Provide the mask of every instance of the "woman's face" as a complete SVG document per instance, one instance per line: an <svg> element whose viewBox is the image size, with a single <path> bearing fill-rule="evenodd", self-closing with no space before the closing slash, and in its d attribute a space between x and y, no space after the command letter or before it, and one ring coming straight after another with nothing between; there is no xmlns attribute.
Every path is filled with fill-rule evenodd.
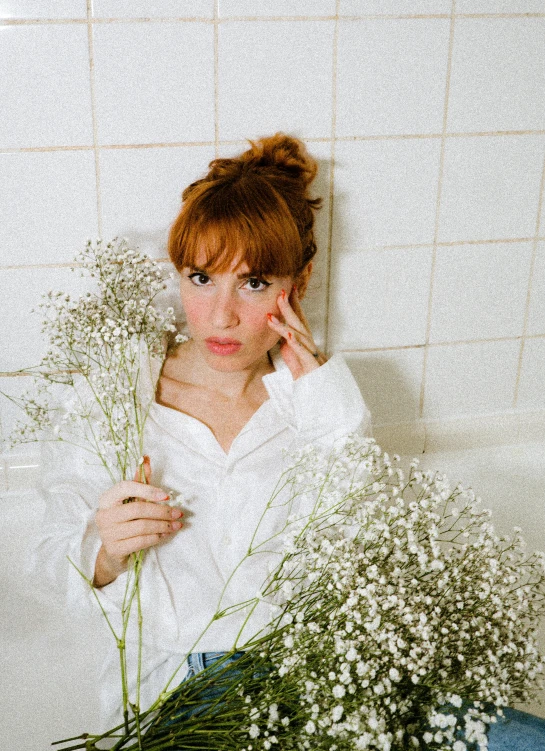
<svg viewBox="0 0 545 751"><path fill-rule="evenodd" d="M245 262L234 272L238 258L234 260L228 272L208 274L203 270L206 259L205 255L196 259L202 266L182 268L180 282L181 300L186 316L189 333L205 360L215 369L226 371L240 370L263 358L280 338L270 327L267 320L267 312L281 318L277 300L283 288L289 297L293 283L293 278L268 276L263 278L248 276L249 267ZM209 339L224 339L238 341L238 346L222 346L209 341Z"/></svg>

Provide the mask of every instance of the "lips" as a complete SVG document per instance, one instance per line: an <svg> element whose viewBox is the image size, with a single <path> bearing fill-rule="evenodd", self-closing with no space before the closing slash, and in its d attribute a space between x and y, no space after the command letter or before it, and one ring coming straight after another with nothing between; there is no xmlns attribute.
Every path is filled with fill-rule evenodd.
<svg viewBox="0 0 545 751"><path fill-rule="evenodd" d="M212 342L220 344L237 344L237 345L241 344L241 342L237 340L229 338L222 338L212 337L205 340L212 343Z"/></svg>

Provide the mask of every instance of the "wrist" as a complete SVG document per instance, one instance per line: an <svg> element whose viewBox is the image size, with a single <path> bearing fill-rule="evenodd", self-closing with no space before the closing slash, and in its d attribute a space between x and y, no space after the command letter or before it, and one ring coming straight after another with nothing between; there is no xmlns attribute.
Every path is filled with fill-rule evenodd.
<svg viewBox="0 0 545 751"><path fill-rule="evenodd" d="M112 582L122 573L127 569L127 557L120 560L110 556L102 545L98 553L95 564L95 569L93 581L93 587L100 588Z"/></svg>

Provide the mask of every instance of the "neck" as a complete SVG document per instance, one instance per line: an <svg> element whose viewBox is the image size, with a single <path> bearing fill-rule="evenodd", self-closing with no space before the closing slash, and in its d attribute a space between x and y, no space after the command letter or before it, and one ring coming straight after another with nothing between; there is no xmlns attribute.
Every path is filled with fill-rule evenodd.
<svg viewBox="0 0 545 751"><path fill-rule="evenodd" d="M262 358L251 363L241 370L231 371L222 371L214 369L207 361L204 355L195 345L194 339L190 339L186 344L185 361L187 368L187 376L192 383L208 389L226 398L234 401L244 399L256 381L266 374L272 372L274 367L268 353L264 354Z"/></svg>

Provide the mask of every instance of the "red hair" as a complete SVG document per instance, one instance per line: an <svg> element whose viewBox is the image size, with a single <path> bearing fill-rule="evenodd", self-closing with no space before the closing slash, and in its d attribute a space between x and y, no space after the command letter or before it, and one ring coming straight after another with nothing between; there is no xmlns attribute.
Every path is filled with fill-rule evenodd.
<svg viewBox="0 0 545 751"><path fill-rule="evenodd" d="M308 198L307 188L317 174L318 164L308 153L304 144L298 139L279 132L274 135L249 142L252 147L235 158L219 158L210 162L208 174L185 188L182 194L183 205L169 232L167 247L169 256L178 271L187 266L198 266L211 273L227 271L235 259L239 259L236 269L246 260L251 274L297 277L317 251L313 230L314 220L313 210L321 208L322 198ZM205 266L196 262L200 250L205 250L207 261Z"/></svg>

